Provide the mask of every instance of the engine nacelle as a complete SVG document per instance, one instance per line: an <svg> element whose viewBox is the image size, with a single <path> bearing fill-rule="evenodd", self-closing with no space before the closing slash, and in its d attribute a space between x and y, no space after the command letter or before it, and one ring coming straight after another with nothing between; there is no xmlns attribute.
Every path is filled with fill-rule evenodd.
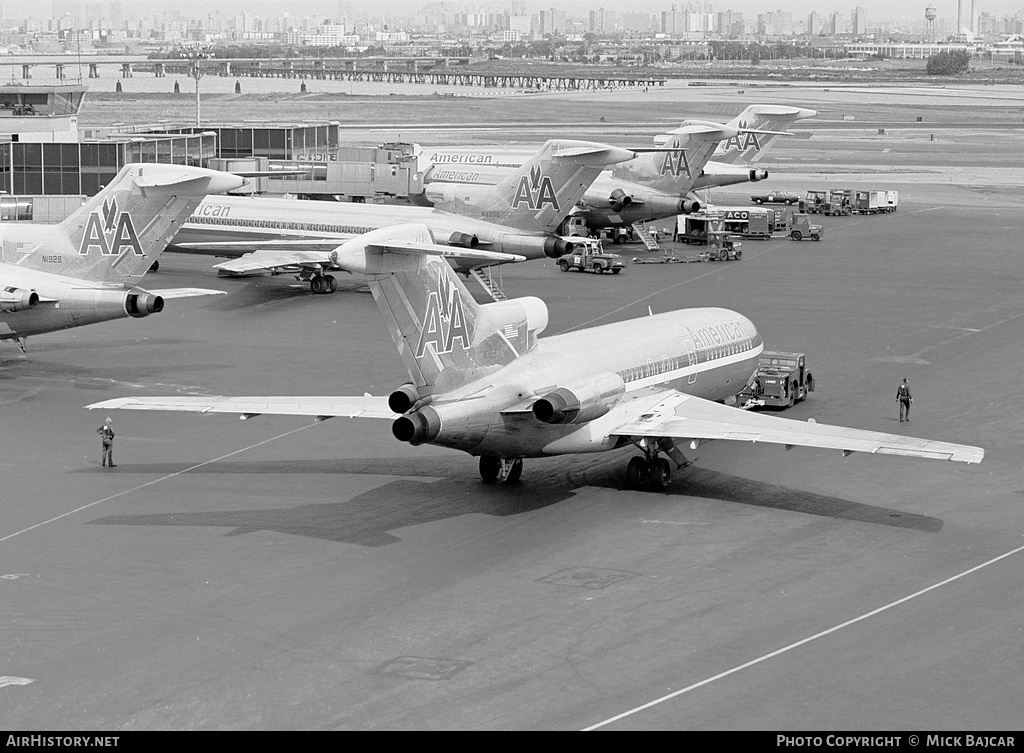
<svg viewBox="0 0 1024 753"><path fill-rule="evenodd" d="M447 245L468 248L477 248L479 245L479 240L477 236L459 232L453 232L449 238Z"/></svg>
<svg viewBox="0 0 1024 753"><path fill-rule="evenodd" d="M559 258L564 255L572 253L575 247L574 242L560 237L550 236L544 240L543 249L545 256L555 259Z"/></svg>
<svg viewBox="0 0 1024 753"><path fill-rule="evenodd" d="M151 293L129 293L125 299L125 310L128 316L134 318L141 318L152 314L161 312L164 307L164 300L161 296Z"/></svg>
<svg viewBox="0 0 1024 753"><path fill-rule="evenodd" d="M632 204L632 197L619 188L616 188L610 195L608 201L611 208L617 212L622 211L622 209Z"/></svg>
<svg viewBox="0 0 1024 753"><path fill-rule="evenodd" d="M615 406L625 391L625 383L617 373L606 372L594 376L578 384L559 388L539 399L532 405L532 412L537 419L548 424L561 424L584 423L600 417L605 414Z"/></svg>
<svg viewBox="0 0 1024 753"><path fill-rule="evenodd" d="M429 407L424 407L419 410L396 419L392 426L393 436L400 441L409 443L413 445L417 445L432 441L440 433L441 423L436 411Z"/></svg>
<svg viewBox="0 0 1024 753"><path fill-rule="evenodd" d="M680 198L668 196L651 196L644 203L644 207L652 217L667 217L682 214L689 214L700 211L702 205L699 201L689 198Z"/></svg>
<svg viewBox="0 0 1024 753"><path fill-rule="evenodd" d="M749 169L749 182L757 182L768 178L769 174L767 170L763 170Z"/></svg>
<svg viewBox="0 0 1024 753"><path fill-rule="evenodd" d="M14 312L30 309L39 303L39 295L33 290L28 290L9 286L0 290L0 311L5 313Z"/></svg>
<svg viewBox="0 0 1024 753"><path fill-rule="evenodd" d="M395 413L400 414L404 414L410 410L414 404L420 400L418 392L413 384L406 384L391 393L388 399L388 407Z"/></svg>

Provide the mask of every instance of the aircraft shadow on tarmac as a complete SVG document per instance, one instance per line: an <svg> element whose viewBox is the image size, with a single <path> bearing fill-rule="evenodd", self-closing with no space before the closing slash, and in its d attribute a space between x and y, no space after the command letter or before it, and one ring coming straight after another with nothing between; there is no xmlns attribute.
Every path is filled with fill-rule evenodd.
<svg viewBox="0 0 1024 753"><path fill-rule="evenodd" d="M527 513L574 498L581 486L621 490L624 484L619 464L538 463L528 481L518 485L482 484L462 457L445 462L435 457L412 461L403 458L399 469L394 460L348 460L284 461L265 463L217 463L189 473L372 475L413 477L422 476L430 479L398 478L347 500L256 510L214 511L110 516L89 521L94 524L217 527L231 528L229 536L260 531L271 531L373 547L401 541L389 531L469 514L504 516ZM681 474L666 493L651 496L697 497L934 533L940 530L944 522L935 518L767 484L714 471L690 468L686 475ZM122 470L163 475L182 471L181 465L126 466ZM622 504L641 504L644 494L627 491Z"/></svg>
<svg viewBox="0 0 1024 753"><path fill-rule="evenodd" d="M297 299L308 302L312 306L332 299L332 295L315 295L310 292L309 283L300 282L290 275L275 275L235 280L244 283L236 290L230 291L227 296L222 296L204 306L205 310L222 311L234 311L239 309L267 306ZM363 293L369 295L369 287L365 281L342 273L336 277L338 287L333 296Z"/></svg>
<svg viewBox="0 0 1024 753"><path fill-rule="evenodd" d="M30 352L29 357L6 360L0 354L0 388L12 387L17 390L26 390L34 388L28 380L60 380L63 384L72 383L75 389L106 390L116 386L135 385L156 379L165 385L173 373L187 371L191 374L224 368L220 365L184 363L145 364L118 357L115 366L107 365L93 368L67 363L33 359ZM151 339L139 344L158 348L186 345L191 341L185 339ZM46 351L53 353L81 348L96 350L96 345L76 344L62 345L58 348L50 348Z"/></svg>

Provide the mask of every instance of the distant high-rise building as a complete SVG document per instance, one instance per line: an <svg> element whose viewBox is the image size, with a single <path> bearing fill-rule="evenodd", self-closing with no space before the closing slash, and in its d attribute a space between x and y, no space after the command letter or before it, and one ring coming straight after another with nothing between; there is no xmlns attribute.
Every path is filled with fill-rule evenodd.
<svg viewBox="0 0 1024 753"><path fill-rule="evenodd" d="M866 20L864 8L861 6L856 6L851 13L851 31L854 36L861 36L866 34Z"/></svg>

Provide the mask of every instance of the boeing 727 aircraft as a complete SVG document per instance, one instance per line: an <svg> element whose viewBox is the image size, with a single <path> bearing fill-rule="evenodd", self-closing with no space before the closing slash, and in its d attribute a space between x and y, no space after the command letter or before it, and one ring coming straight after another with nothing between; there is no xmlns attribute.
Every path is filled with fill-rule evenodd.
<svg viewBox="0 0 1024 753"><path fill-rule="evenodd" d="M686 309L540 339L549 319L545 303L532 297L478 305L448 264L441 257L409 251L434 242L427 226L390 227L353 240L336 249L340 263L363 272L411 380L387 397L127 397L91 404L87 408L236 413L245 418L265 414L360 417L390 420L395 439L413 444L436 444L479 456L479 472L485 481L520 479L524 458L603 451L634 444L642 454L630 460L625 472L630 487L663 489L670 481L671 467L664 454L680 467L689 464L679 447L719 439L811 447L977 463L984 457L982 448L755 414L718 402L737 394L754 376L763 344L754 324L741 314L720 308Z"/></svg>
<svg viewBox="0 0 1024 753"><path fill-rule="evenodd" d="M546 257L557 258L571 251L573 242L558 235L559 226L597 176L609 165L636 157L631 151L585 141L551 140L515 171L506 171L500 183L467 191L452 191L435 208L257 198L219 197L205 200L173 240L172 249L220 256L250 254L215 266L226 273L241 274L291 267L300 269L300 279L309 280L313 293L332 292L337 284L327 271L339 269L349 271L334 250L344 241L373 230L397 224L422 223L429 227L451 263L464 272L496 263Z"/></svg>
<svg viewBox="0 0 1024 753"><path fill-rule="evenodd" d="M181 225L206 195L240 188L245 180L234 175L200 168L163 164L131 164L124 166L107 187L58 225L5 224L0 230L0 339L16 340L23 351L27 336L124 317L140 318L161 311L167 298L217 294L223 291L195 289L144 290L137 285Z"/></svg>

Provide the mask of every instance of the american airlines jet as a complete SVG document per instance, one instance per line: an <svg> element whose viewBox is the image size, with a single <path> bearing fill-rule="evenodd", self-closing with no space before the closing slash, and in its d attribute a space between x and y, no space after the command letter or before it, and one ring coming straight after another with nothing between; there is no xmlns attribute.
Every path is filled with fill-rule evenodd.
<svg viewBox="0 0 1024 753"><path fill-rule="evenodd" d="M419 252L434 240L426 225L386 228L352 240L337 249L339 261L365 274L377 305L409 374L409 382L386 397L279 396L275 397L124 397L93 404L87 408L232 413L247 418L263 414L358 417L391 421L395 439L415 445L436 444L477 456L483 480L519 481L524 459L564 454L600 452L631 445L640 451L625 467L628 486L661 490L669 483L672 468L690 464L681 449L716 439L835 449L846 455L857 452L979 463L985 454L983 448L756 414L719 402L737 394L753 379L763 347L761 336L747 316L721 308L686 309L543 338L549 315L545 303L534 296L478 305L444 258Z"/></svg>
<svg viewBox="0 0 1024 753"><path fill-rule="evenodd" d="M0 339L16 340L23 351L28 336L124 317L140 318L162 311L165 299L222 293L216 290L188 289L145 290L138 285L169 241L206 195L240 188L245 181L236 175L193 167L162 164L129 164L122 168L109 185L59 225L5 224L0 230Z"/></svg>

